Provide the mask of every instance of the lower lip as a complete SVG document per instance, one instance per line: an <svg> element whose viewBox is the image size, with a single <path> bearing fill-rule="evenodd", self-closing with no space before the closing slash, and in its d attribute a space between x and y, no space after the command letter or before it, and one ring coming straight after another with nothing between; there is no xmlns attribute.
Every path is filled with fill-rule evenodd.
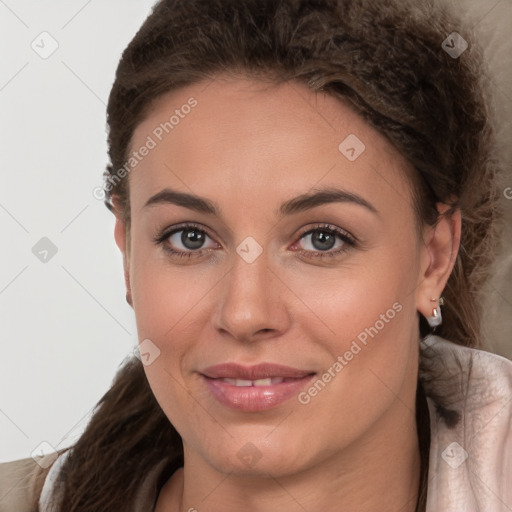
<svg viewBox="0 0 512 512"><path fill-rule="evenodd" d="M308 375L304 377L268 386L235 386L218 379L209 378L203 375L202 377L206 385L215 398L221 403L233 409L249 412L256 412L270 409L283 403L290 398L297 395L315 375Z"/></svg>

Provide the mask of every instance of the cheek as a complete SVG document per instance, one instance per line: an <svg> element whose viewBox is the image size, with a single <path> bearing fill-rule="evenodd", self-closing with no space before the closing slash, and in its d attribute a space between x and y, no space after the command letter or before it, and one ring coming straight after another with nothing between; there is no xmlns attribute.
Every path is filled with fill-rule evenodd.
<svg viewBox="0 0 512 512"><path fill-rule="evenodd" d="M312 268L307 272L298 273L294 276L288 276L288 280L297 281L296 289L301 290L301 297L318 319L322 320L325 332L334 340L344 340L338 348L343 348L344 343L355 338L360 334L362 340L366 331L376 324L377 329L384 339L387 332L397 329L409 314L409 308L414 302L414 290L417 279L416 249L413 244L406 244L399 240L392 242L384 242L366 252L356 253L338 268L329 270ZM406 333L402 332L401 338L404 339Z"/></svg>
<svg viewBox="0 0 512 512"><path fill-rule="evenodd" d="M312 274L302 277L302 289L308 290L307 296L308 304L321 321L301 324L302 328L309 331L309 339L322 340L323 347L330 356L325 368L328 392L311 390L311 395L303 399L315 398L318 394L318 405L323 401L339 404L341 412L333 411L341 423L347 411L354 411L354 418L360 424L367 423L369 416L373 416L398 393L415 364L415 351L410 342L414 339L417 326L414 289L416 278L415 247L398 242L372 251L361 259L361 265L356 264L332 273L330 278L318 279ZM320 383L317 388L324 389Z"/></svg>
<svg viewBox="0 0 512 512"><path fill-rule="evenodd" d="M148 380L158 402L175 426L179 428L183 418L192 417L198 413L192 406L186 389L189 383L184 381L188 375L187 371L191 366L188 358L196 352L201 331L207 323L212 313L206 304L211 304L210 296L219 280L222 276L200 266L171 266L166 256L160 249L152 247L149 242L138 239L135 231L132 257L130 278L138 338L140 343L150 340L149 346L158 355L151 364L145 367Z"/></svg>
<svg viewBox="0 0 512 512"><path fill-rule="evenodd" d="M136 317L139 339L149 338L161 343L170 338L175 333L187 330L186 325L201 312L200 304L215 286L216 280L212 272L200 266L172 265L163 251L143 240L138 240L135 232L130 272L130 279L134 309Z"/></svg>
<svg viewBox="0 0 512 512"><path fill-rule="evenodd" d="M407 301L390 301L388 297L374 295L374 301L370 304L365 295L360 296L365 300L359 304L346 304L347 309L330 318L336 334L323 341L323 349L330 355L316 381L298 397L304 409L303 422L305 430L315 432L319 438L328 439L338 447L347 446L376 423L396 404L409 403L406 389L412 389L417 356L411 344L409 315L411 306ZM398 409L408 415L409 409L399 404Z"/></svg>

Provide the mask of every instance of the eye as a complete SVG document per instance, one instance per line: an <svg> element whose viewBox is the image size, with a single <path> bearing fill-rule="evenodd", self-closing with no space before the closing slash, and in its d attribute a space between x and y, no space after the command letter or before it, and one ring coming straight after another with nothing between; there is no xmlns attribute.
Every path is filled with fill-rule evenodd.
<svg viewBox="0 0 512 512"><path fill-rule="evenodd" d="M165 230L162 234L158 235L154 241L158 244L162 245L164 250L168 253L174 256L191 258L189 257L201 256L206 249L221 247L212 240L213 246L207 247L203 247L207 239L211 239L205 230L194 224L184 224L186 225L176 226L169 230Z"/></svg>
<svg viewBox="0 0 512 512"><path fill-rule="evenodd" d="M196 224L186 224L165 230L154 239L155 243L161 245L166 252L172 256L189 258L202 256L206 250L219 248L221 246L213 241L206 231ZM345 231L333 225L324 224L315 227L302 234L293 247L297 246L303 240L305 241L306 249L299 250L300 254L310 258L322 258L339 256L350 248L356 245L355 239ZM213 244L209 247L203 247L208 238Z"/></svg>
<svg viewBox="0 0 512 512"><path fill-rule="evenodd" d="M306 250L298 251L307 257L314 258L336 257L340 255L356 245L355 239L345 231L333 225L324 224L313 228L302 234L299 241L294 245L297 245L300 241L305 240Z"/></svg>

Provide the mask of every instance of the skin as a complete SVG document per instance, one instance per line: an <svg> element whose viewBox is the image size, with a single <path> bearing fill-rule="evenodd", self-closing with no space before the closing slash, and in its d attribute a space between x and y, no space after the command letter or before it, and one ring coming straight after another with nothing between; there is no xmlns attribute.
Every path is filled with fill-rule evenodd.
<svg viewBox="0 0 512 512"><path fill-rule="evenodd" d="M460 213L442 218L435 229L425 225L421 239L415 228L407 163L391 144L343 102L294 82L272 87L254 79L223 75L214 81L195 84L162 96L133 134L131 149L141 147L155 128L194 96L198 104L129 174L131 217L129 229L118 212L114 239L123 254L127 293L135 312L139 340L150 339L162 352L145 370L155 397L184 441L185 465L166 484L158 497L157 512L246 510L291 512L307 510L414 511L418 492L420 461L415 419L415 400L419 347L418 312L430 317L434 298L440 298L454 264L460 241ZM202 382L197 371L211 365L232 360L248 365L269 361L312 371L321 376L349 347L358 334L374 324L398 301L402 308L306 406L294 398L272 409L256 413L234 411L216 402ZM329 203L281 218L276 211L286 200L325 186L335 186L362 196L378 210L378 215L355 203ZM171 257L152 239L164 229L186 222L195 222L207 231L203 254L187 258ZM219 217L170 204L143 207L149 198L166 187L207 198L219 205ZM338 238L330 253L343 246L348 250L331 258L310 256L323 248L305 233L325 222L346 231L358 240L353 248ZM367 147L355 161L349 161L337 148L349 134L355 134ZM253 263L247 263L235 250L248 235L254 238L264 251ZM236 454L250 441L261 458L253 465L246 464ZM181 232L166 240L177 250L194 252L180 241Z"/></svg>

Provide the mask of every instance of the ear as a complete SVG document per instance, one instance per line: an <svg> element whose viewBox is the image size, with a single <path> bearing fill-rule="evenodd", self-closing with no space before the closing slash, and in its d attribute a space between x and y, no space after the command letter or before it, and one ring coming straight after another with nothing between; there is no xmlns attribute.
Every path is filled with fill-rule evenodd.
<svg viewBox="0 0 512 512"><path fill-rule="evenodd" d="M456 207L455 212L444 214L451 207L443 203L437 203L436 206L440 214L437 224L433 226L429 226L424 230L420 261L420 271L416 293L417 310L426 318L432 316L432 309L438 305L430 300L440 298L455 264L460 245L461 225L461 214L460 209Z"/></svg>
<svg viewBox="0 0 512 512"><path fill-rule="evenodd" d="M129 237L127 234L127 229L123 220L116 214L116 218L114 232L114 236L116 244L122 253L123 257L123 264L126 293L126 300L130 306L133 306L131 291L129 269Z"/></svg>

